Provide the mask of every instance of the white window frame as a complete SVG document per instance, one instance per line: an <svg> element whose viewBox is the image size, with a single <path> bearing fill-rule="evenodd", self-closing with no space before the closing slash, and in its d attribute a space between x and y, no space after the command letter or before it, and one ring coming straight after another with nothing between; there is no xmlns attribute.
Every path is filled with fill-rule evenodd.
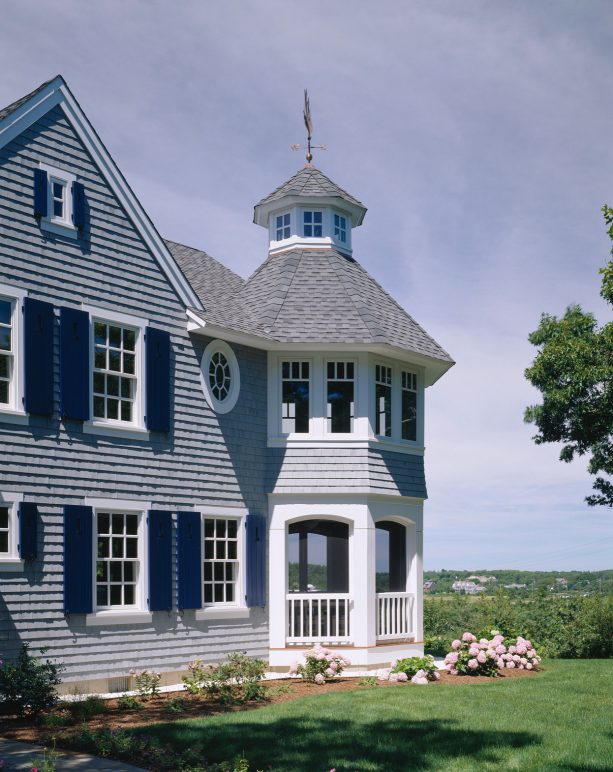
<svg viewBox="0 0 613 772"><path fill-rule="evenodd" d="M200 361L200 376L202 388L206 399L210 407L218 414L224 414L230 412L236 405L240 392L240 370L237 358L231 346L225 341L218 339L213 339L205 348ZM209 366L212 358L216 352L223 354L229 364L231 379L228 395L222 400L217 399L212 390L209 380Z"/></svg>
<svg viewBox="0 0 613 772"><path fill-rule="evenodd" d="M301 237L311 239L322 239L327 235L326 232L325 212L323 208L305 208L301 210L301 222L302 230ZM307 227L311 227L313 231L318 227L321 229L321 233L318 237L314 232L309 236L304 232ZM312 215L312 223L305 223L305 215L308 213ZM315 215L318 214L321 216L321 222L315 224Z"/></svg>
<svg viewBox="0 0 613 772"><path fill-rule="evenodd" d="M282 436L287 437L306 437L313 432L311 424L313 416L313 362L311 358L295 356L291 357L287 357L280 357L277 371L278 375L279 411L279 431ZM290 367L293 362L307 363L309 367L309 375L308 379L309 389L309 411L308 424L309 428L307 432L285 432L283 429L283 384L285 379L283 378L282 369L284 361L290 363ZM301 377L296 380L306 380Z"/></svg>
<svg viewBox="0 0 613 772"><path fill-rule="evenodd" d="M153 613L149 611L147 606L148 580L148 513L152 508L152 503L143 501L95 498L85 498L85 505L92 507L93 512L92 535L92 603L93 613L86 615L86 626L94 626L114 624L150 623L153 619ZM139 516L138 527L138 549L140 557L140 569L136 592L137 602L134 606L126 607L98 608L97 604L96 589L97 540L98 536L97 525L98 513L108 513L135 514Z"/></svg>
<svg viewBox="0 0 613 772"><path fill-rule="evenodd" d="M358 417L358 394L359 364L357 359L350 357L340 355L336 357L330 357L324 358L323 366L324 388L324 430L326 437L334 438L353 437L356 433L356 420ZM339 380L342 382L352 382L354 387L353 390L353 409L351 419L351 430L348 432L332 432L329 427L330 419L328 416L328 401L327 397L329 380ZM333 379L328 379L328 364L335 363L353 364L353 378Z"/></svg>
<svg viewBox="0 0 613 772"><path fill-rule="evenodd" d="M56 234L74 237L78 236L78 231L73 222L73 207L72 184L77 179L75 175L65 170L40 162L38 167L47 173L47 216L42 218L40 224L43 229ZM56 217L53 212L53 181L62 184L64 188L64 209L62 217Z"/></svg>
<svg viewBox="0 0 613 772"><path fill-rule="evenodd" d="M19 556L19 505L23 500L23 494L12 492L0 492L0 506L8 508L8 514L9 549L8 553L0 553L0 572L15 572L22 571L24 567L24 561Z"/></svg>
<svg viewBox="0 0 613 772"><path fill-rule="evenodd" d="M250 611L246 604L246 521L247 511L237 507L224 507L204 505L195 509L201 513L201 545L200 576L203 606L195 611L195 620L226 619L245 618L249 616ZM237 576L235 582L235 603L216 603L204 604L204 527L205 519L219 519L234 519L238 521L237 526L238 542L237 549L238 561Z"/></svg>
<svg viewBox="0 0 613 772"><path fill-rule="evenodd" d="M398 388L398 380L396 368L391 364L376 360L373 367L373 395L375 399L375 407L374 422L373 429L376 437L389 440L400 435L400 427L395 426L398 422L398 411L395 407L395 403L394 395ZM390 434L380 433L377 430L379 411L376 401L376 389L377 385L381 385L390 389ZM391 383L387 383L382 380L377 380L376 371L377 367L384 368L388 371L391 379Z"/></svg>
<svg viewBox="0 0 613 772"><path fill-rule="evenodd" d="M145 363L145 328L150 324L147 319L83 304L81 309L89 313L89 384L90 420L84 423L83 428L84 432L120 436L130 439L145 439L150 435L145 425L146 368ZM133 404L133 420L129 422L113 419L94 417L93 406L93 381L95 342L94 327L95 321L132 328L136 331L135 354L136 393Z"/></svg>
<svg viewBox="0 0 613 772"><path fill-rule="evenodd" d="M333 211L332 216L332 223L331 236L336 244L344 248L350 248L351 219L347 214L339 211ZM339 234L342 232L345 236L344 240L337 236L335 232L338 226ZM340 223L341 219L345 221L345 226L343 228ZM339 225L337 226L335 221L338 216L339 220Z"/></svg>
<svg viewBox="0 0 613 772"><path fill-rule="evenodd" d="M273 230L274 240L278 242L281 241L285 241L292 237L292 224L294 212L291 210L284 210L286 211L274 213ZM290 219L287 225L283 224L279 227L277 224L277 219L287 217ZM284 233L285 229L289 230L287 237ZM281 238L279 238L279 231L281 231Z"/></svg>
<svg viewBox="0 0 613 772"><path fill-rule="evenodd" d="M401 442L416 443L419 437L420 393L419 384L419 376L416 370L412 370L405 367L399 367L400 389L400 422L399 433ZM415 422L415 432L416 436L415 441L402 437L403 427L402 399L405 392L415 394L416 411ZM412 381L411 386L404 386L403 382L406 376L410 377ZM413 383L415 384L413 388Z"/></svg>
<svg viewBox="0 0 613 772"><path fill-rule="evenodd" d="M26 290L9 285L0 283L0 298L13 304L11 316L11 339L12 369L9 387L9 404L0 403L0 422L6 421L24 423L28 423L28 416L24 409L24 336L23 307L24 299L28 294Z"/></svg>

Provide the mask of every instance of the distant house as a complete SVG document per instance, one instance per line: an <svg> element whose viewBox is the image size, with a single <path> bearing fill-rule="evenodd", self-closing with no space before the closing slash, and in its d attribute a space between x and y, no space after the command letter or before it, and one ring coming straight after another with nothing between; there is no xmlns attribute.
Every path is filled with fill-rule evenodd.
<svg viewBox="0 0 613 772"><path fill-rule="evenodd" d="M492 576L472 575L468 577L468 581L475 581L484 584L490 582L495 582L497 581L496 577Z"/></svg>
<svg viewBox="0 0 613 772"><path fill-rule="evenodd" d="M485 592L485 587L479 585L472 581L464 580L458 580L452 584L452 591L460 593L471 594L471 595L480 593Z"/></svg>
<svg viewBox="0 0 613 772"><path fill-rule="evenodd" d="M511 584L505 585L504 586L505 589L527 589L527 584L512 583Z"/></svg>
<svg viewBox="0 0 613 772"><path fill-rule="evenodd" d="M424 581L423 588L424 592L427 593L433 591L437 583L433 580L429 580L425 582Z"/></svg>
<svg viewBox="0 0 613 772"><path fill-rule="evenodd" d="M162 239L63 79L59 76L0 111L0 427L3 460L0 469L0 627L2 659L15 657L24 639L63 663L69 688L107 692L134 667L162 671L165 683L176 683L188 660L198 656L212 663L239 649L267 659L271 666L286 666L315 642L333 644L355 664L373 668L396 658L423 653L423 506L427 496L424 469L424 392L454 364L448 354L386 293L353 256L352 240L367 208L309 163L254 207L254 222L263 228L264 261L247 281L199 249ZM387 576L385 589L377 589L377 573Z"/></svg>

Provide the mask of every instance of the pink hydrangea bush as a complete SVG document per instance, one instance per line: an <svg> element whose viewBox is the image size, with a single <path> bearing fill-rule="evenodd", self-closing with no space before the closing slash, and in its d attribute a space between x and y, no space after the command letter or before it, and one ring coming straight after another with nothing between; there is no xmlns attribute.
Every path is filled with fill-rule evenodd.
<svg viewBox="0 0 613 772"><path fill-rule="evenodd" d="M289 672L290 675L299 675L308 681L320 685L341 675L343 669L351 664L349 660L338 654L317 644L313 648L304 653L304 663L295 662L290 665Z"/></svg>
<svg viewBox="0 0 613 772"><path fill-rule="evenodd" d="M519 668L518 669L534 670L538 668L540 659L530 641L520 636L512 643L507 646L503 635L496 631L492 631L493 638L489 639L484 637L479 639L470 632L465 632L461 640L457 639L453 641L451 645L452 651L445 656L445 668L453 675L478 675L495 676L500 674L499 670Z"/></svg>

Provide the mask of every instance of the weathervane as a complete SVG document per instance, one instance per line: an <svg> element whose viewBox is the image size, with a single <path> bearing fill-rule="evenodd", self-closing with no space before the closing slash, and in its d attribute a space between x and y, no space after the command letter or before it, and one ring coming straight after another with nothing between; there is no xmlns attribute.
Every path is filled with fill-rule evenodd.
<svg viewBox="0 0 613 772"><path fill-rule="evenodd" d="M311 116L309 99L307 89L304 89L304 103L303 116L305 125L307 132L307 144L306 148L307 152L306 158L307 162L307 166L311 166L312 156L312 149L316 149L327 150L326 145L311 145L311 141L313 130L313 126ZM305 149L303 145L295 144L290 146L293 151Z"/></svg>

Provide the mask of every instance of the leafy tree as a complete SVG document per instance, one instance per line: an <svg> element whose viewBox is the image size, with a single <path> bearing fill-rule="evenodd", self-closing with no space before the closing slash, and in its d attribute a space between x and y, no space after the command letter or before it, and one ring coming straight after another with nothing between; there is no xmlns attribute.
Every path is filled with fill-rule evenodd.
<svg viewBox="0 0 613 772"><path fill-rule="evenodd" d="M540 349L532 365L525 372L526 378L543 393L543 404L527 407L524 420L537 426L538 432L533 438L536 443L564 442L560 455L561 460L569 462L577 455L591 454L587 470L594 475L613 475L613 321L599 328L594 314L584 312L577 304L568 307L562 319L543 313L538 329L529 335L529 341ZM613 506L613 483L604 476L597 476L593 485L596 493L585 498L589 505ZM602 276L601 296L613 307L613 259L600 272ZM613 243L613 209L604 206L603 211L610 238Z"/></svg>

